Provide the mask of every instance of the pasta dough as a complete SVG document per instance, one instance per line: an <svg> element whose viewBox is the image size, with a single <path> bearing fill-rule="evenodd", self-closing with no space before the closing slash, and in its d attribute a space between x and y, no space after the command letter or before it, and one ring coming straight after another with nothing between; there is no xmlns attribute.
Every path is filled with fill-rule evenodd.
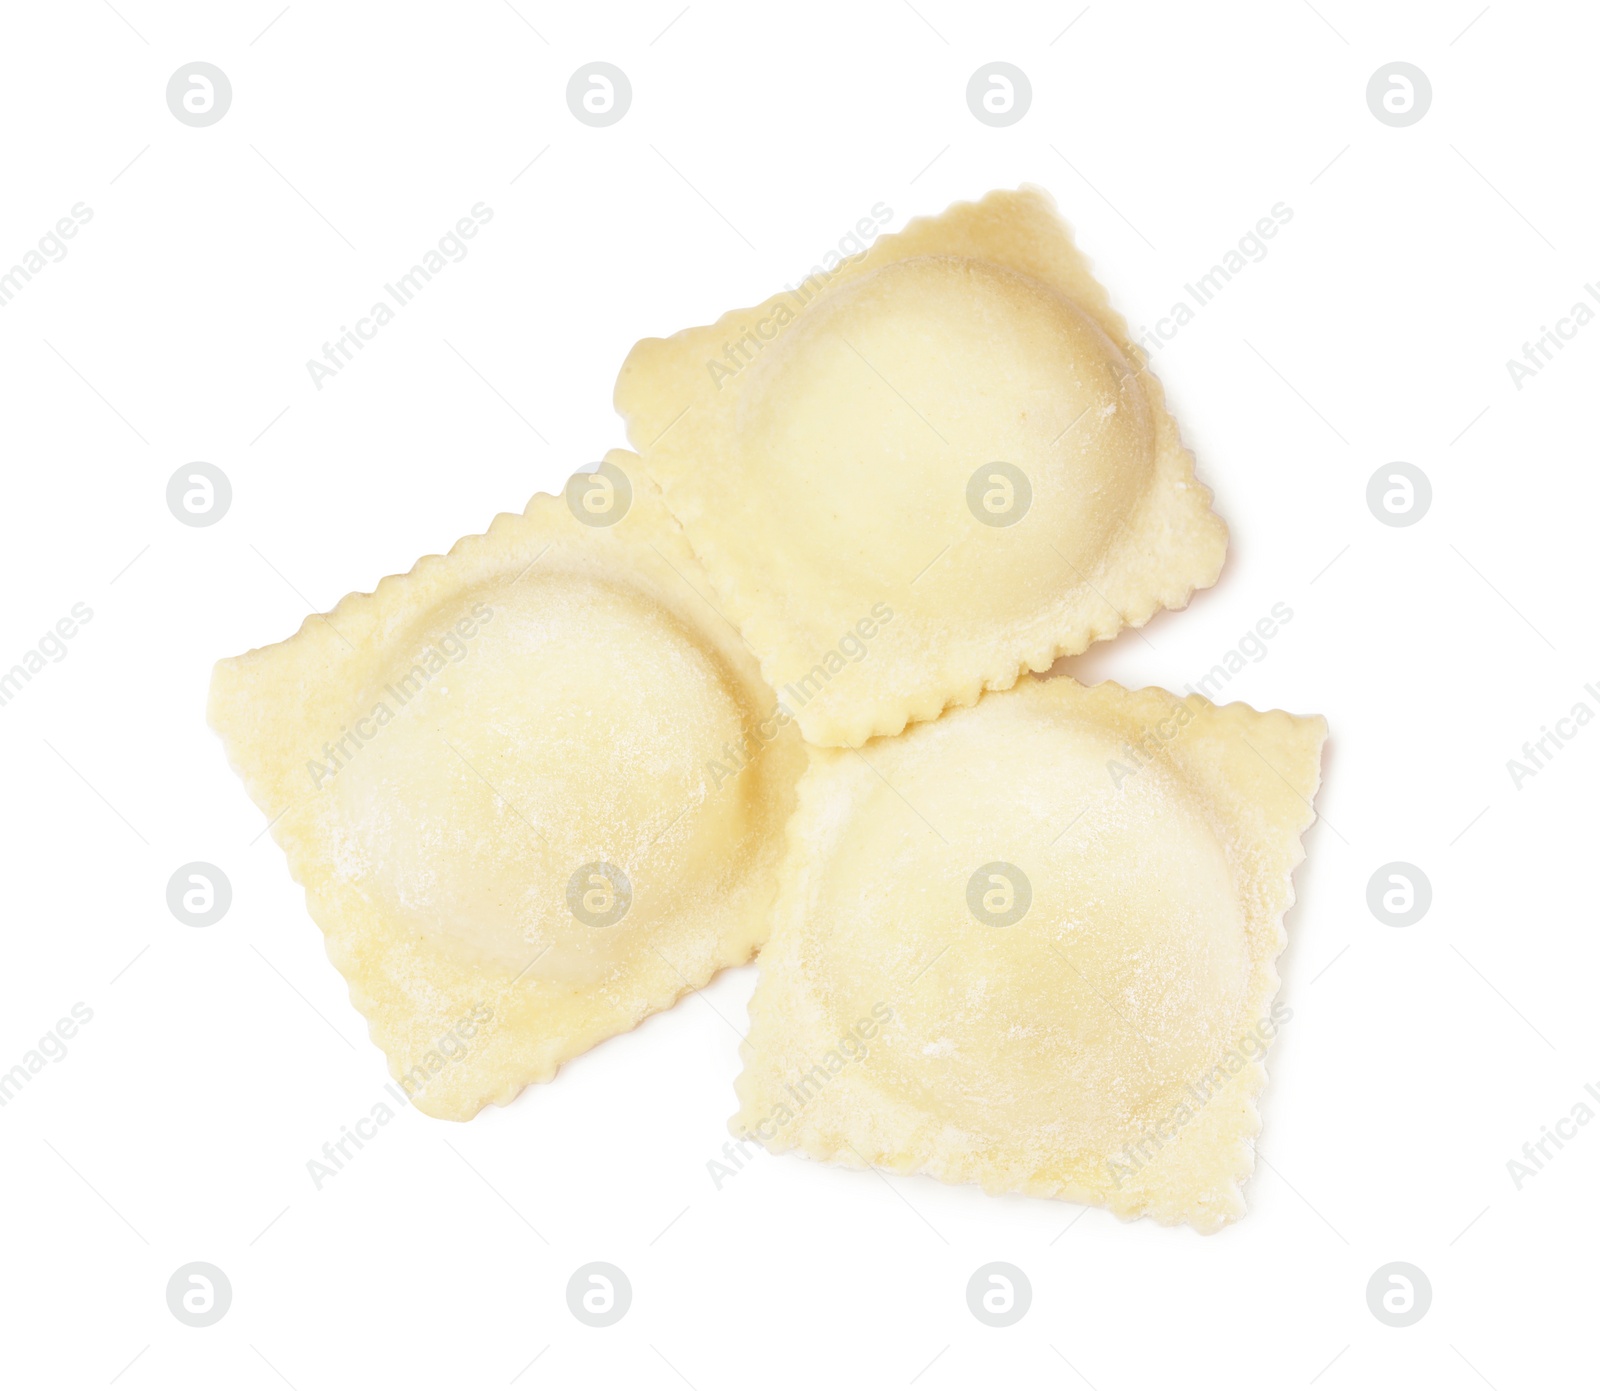
<svg viewBox="0 0 1600 1391"><path fill-rule="evenodd" d="M713 325L638 343L622 367L614 397L635 445L773 686L811 743L854 746L974 699L1151 616L1217 579L1227 533L1200 484L1155 380L1044 192L1026 188L951 207L753 309L734 311Z"/></svg>
<svg viewBox="0 0 1600 1391"><path fill-rule="evenodd" d="M737 635L709 603L706 578L631 455L618 450L595 473L575 475L564 499L546 495L366 594L353 594L286 641L216 664L209 714L251 796L265 814L374 1039L419 1109L460 1120L552 1076L559 1065L749 957L761 939L804 747Z"/></svg>
<svg viewBox="0 0 1600 1391"><path fill-rule="evenodd" d="M1241 1185L1252 1171L1266 1043L1283 1018L1275 963L1318 780L1324 721L1148 690L1025 678L1014 689L857 751L811 751L751 1013L734 1133L822 1159L1104 1206L1126 1219L1141 1215L1212 1231L1244 1212Z"/></svg>

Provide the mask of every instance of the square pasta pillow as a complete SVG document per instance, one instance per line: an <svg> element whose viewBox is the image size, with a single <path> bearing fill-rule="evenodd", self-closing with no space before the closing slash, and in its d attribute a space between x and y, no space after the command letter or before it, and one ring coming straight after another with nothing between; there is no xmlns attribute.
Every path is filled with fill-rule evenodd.
<svg viewBox="0 0 1600 1391"><path fill-rule="evenodd" d="M594 472L573 476L564 497L536 496L522 515L501 514L487 531L309 619L291 639L216 664L209 715L250 795L267 817L355 1004L413 1103L430 1115L461 1120L554 1075L559 1065L706 983L718 969L747 961L764 936L784 830L805 749L737 635L709 604L706 578L631 455L616 451Z"/></svg>
<svg viewBox="0 0 1600 1391"><path fill-rule="evenodd" d="M1030 678L973 706L856 750L813 750L801 786L769 940L762 952L732 1130L773 1150L981 1185L988 1191L1060 1198L1212 1231L1244 1213L1242 1186L1252 1172L1267 1043L1285 1017L1275 963L1318 780L1324 721L1146 690Z"/></svg>
<svg viewBox="0 0 1600 1391"><path fill-rule="evenodd" d="M950 207L754 308L733 311L712 325L637 343L621 369L614 396L630 437L711 577L721 605L760 658L763 673L813 744L856 746L1038 671L1215 583L1227 539L1165 405L1162 390L1044 192L1028 188Z"/></svg>

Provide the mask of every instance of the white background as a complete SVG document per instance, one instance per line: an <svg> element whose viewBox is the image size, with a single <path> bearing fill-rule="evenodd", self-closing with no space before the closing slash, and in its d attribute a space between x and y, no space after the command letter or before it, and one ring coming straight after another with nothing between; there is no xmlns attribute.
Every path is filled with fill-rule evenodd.
<svg viewBox="0 0 1600 1391"><path fill-rule="evenodd" d="M1600 678L1593 614L1596 326L1517 391L1504 364L1597 281L1595 17L1579 5L1187 4L729 4L188 5L74 0L6 9L0 266L18 259L81 199L94 218L0 313L5 485L0 666L9 667L79 601L95 617L0 714L6 895L0 1070L82 1000L95 1018L0 1114L5 1217L0 1365L21 1386L781 1386L1168 1385L1536 1387L1591 1377L1598 1124L1517 1191L1505 1165L1598 1082L1592 796L1600 735L1593 725L1517 791L1505 763ZM1278 201L1293 220L1154 361L1234 539L1220 585L1068 666L1081 677L1182 688L1281 600L1295 616L1226 696L1328 717L1333 736L1281 972L1294 1018L1275 1047L1249 1215L1219 1236L764 1155L717 1191L706 1168L723 1143L751 970L735 971L503 1109L456 1127L406 1111L320 1192L305 1163L379 1097L386 1074L272 842L202 719L210 667L453 542L624 440L609 403L615 370L634 339L704 322L797 280L880 200L905 220L1022 180L1049 188L1129 321L1149 325ZM480 199L494 220L352 365L317 391L304 365ZM570 1272L599 1259L630 1273L634 1307L610 1330L580 1326L563 1298ZM597 58L629 73L633 108L610 129L580 126L563 98L570 73ZM1001 58L1030 74L1032 109L1006 130L980 125L964 102L973 69ZM184 927L166 909L167 878L194 859L223 867L235 900L215 928ZM233 1307L215 1327L191 1330L167 1312L167 1277L194 1259L228 1272ZM168 476L197 459L230 476L232 511L213 528L179 526L164 503ZM1367 879L1394 859L1425 869L1434 904L1414 928L1383 927L1366 909ZM229 74L232 109L209 129L180 125L163 98L169 75L198 58ZM1368 477L1394 459L1425 470L1435 499L1417 526L1380 526L1364 501ZM1367 1310L1368 1276L1395 1259L1427 1271L1434 1303L1421 1323L1392 1330ZM1364 100L1370 74L1400 58L1430 75L1432 109L1409 129L1381 125ZM1028 1272L1031 1313L998 1331L968 1314L966 1279L994 1259Z"/></svg>

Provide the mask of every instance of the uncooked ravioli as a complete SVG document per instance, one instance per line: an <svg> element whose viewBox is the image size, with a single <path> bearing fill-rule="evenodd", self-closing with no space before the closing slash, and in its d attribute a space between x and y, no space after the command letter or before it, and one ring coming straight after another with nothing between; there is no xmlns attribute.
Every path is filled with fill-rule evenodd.
<svg viewBox="0 0 1600 1391"><path fill-rule="evenodd" d="M733 1129L779 1151L1086 1203L1210 1231L1243 1213L1242 1184L1251 1172L1266 1045L1282 1021L1275 964L1318 779L1324 721L1146 690L1029 678L974 705L854 751L814 750L802 781L770 937L763 951Z"/></svg>
<svg viewBox="0 0 1600 1391"><path fill-rule="evenodd" d="M416 1106L433 1115L461 1119L552 1076L559 1065L751 956L764 935L781 841L805 749L738 636L708 601L708 582L631 455L617 451L595 473L575 475L564 497L536 496L522 515L500 515L489 529L308 621L293 638L216 665L209 714L251 796L267 816L355 1003Z"/></svg>
<svg viewBox="0 0 1600 1391"><path fill-rule="evenodd" d="M635 445L773 686L812 743L852 746L964 703L1153 616L1216 581L1227 537L1165 407L1162 391L1044 193L1027 188L951 207L755 308L731 312L714 325L636 344L620 373L615 398Z"/></svg>

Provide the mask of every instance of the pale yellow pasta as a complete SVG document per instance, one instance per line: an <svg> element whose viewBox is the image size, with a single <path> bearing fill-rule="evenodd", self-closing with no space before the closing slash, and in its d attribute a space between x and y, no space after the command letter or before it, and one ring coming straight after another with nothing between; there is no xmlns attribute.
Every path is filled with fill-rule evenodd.
<svg viewBox="0 0 1600 1391"><path fill-rule="evenodd" d="M620 372L615 398L632 440L773 686L812 743L853 746L965 703L1171 607L1217 579L1227 540L1152 374L1045 193L1003 191L923 220L756 307L634 348Z"/></svg>
<svg viewBox="0 0 1600 1391"><path fill-rule="evenodd" d="M1244 1212L1241 1186L1252 1171L1266 1045L1285 1018L1275 963L1318 780L1324 721L1146 690L1025 678L1013 689L856 751L813 750L793 823L770 938L762 953L733 1131L780 1151L1091 1204L1211 1231Z"/></svg>
<svg viewBox="0 0 1600 1391"><path fill-rule="evenodd" d="M741 641L708 600L708 582L631 454L613 452L599 472L575 476L564 497L536 496L522 515L500 515L489 529L308 621L292 639L216 664L209 714L252 798L267 816L355 1004L411 1100L426 1113L460 1120L552 1076L559 1065L751 956L764 934L781 840L805 749Z"/></svg>

